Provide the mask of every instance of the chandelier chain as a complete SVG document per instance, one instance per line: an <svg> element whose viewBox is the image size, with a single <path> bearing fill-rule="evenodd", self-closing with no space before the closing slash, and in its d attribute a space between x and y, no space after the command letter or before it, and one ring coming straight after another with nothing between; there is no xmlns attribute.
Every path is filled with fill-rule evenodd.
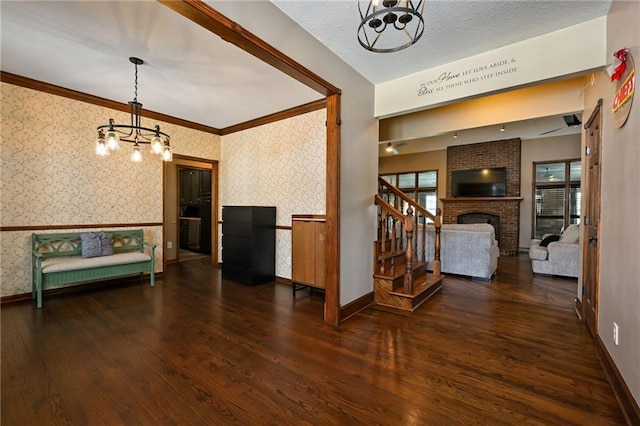
<svg viewBox="0 0 640 426"><path fill-rule="evenodd" d="M135 65L135 82L134 89L135 87L134 98L134 102L137 102L138 86L138 66L137 64L133 64Z"/></svg>

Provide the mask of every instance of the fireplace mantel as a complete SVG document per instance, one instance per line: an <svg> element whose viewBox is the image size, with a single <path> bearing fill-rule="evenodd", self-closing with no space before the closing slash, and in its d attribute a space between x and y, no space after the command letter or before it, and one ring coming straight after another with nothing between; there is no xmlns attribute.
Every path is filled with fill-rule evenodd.
<svg viewBox="0 0 640 426"><path fill-rule="evenodd" d="M441 198L440 201L444 203L453 202L484 202L489 201L494 202L494 201L498 202L509 201L522 201L524 197L456 197L454 198Z"/></svg>

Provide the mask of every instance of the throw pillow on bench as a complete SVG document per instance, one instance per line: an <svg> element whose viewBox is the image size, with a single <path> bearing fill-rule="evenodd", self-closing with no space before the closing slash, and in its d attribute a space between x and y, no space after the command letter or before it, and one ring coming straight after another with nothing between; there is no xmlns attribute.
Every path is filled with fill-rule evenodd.
<svg viewBox="0 0 640 426"><path fill-rule="evenodd" d="M81 234L81 254L83 258L113 255L112 235L103 231L97 233L93 232Z"/></svg>

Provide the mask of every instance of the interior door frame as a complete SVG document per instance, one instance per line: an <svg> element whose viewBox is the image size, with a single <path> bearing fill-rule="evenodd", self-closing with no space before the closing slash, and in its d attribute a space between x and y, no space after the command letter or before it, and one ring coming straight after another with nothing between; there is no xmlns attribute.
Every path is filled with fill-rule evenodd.
<svg viewBox="0 0 640 426"><path fill-rule="evenodd" d="M219 192L218 171L219 167L218 160L214 160L188 156L177 154L173 154L173 162L163 162L163 247L166 248L169 237L167 233L167 224L175 221L177 230L176 234L178 238L175 242L176 246L176 262L179 262L179 245L180 225L179 221L180 199L180 186L179 173L180 169L190 169L211 170L211 197L212 201L211 214L211 225L212 229L211 244L211 264L214 268L219 266L218 259L218 230L219 226L218 213L218 196ZM174 183L176 187L176 201L175 216L168 217L168 214L164 208L167 195L167 185L172 183L166 181L166 171L168 167L175 167L175 172L176 178ZM211 169L205 168L200 168L195 165L188 164L188 162L206 163L211 165ZM164 267L166 271L167 256L163 254Z"/></svg>
<svg viewBox="0 0 640 426"><path fill-rule="evenodd" d="M603 121L602 108L603 99L599 99L597 104L589 119L584 125L585 133L585 172L583 189L585 198L584 209L584 227L582 243L582 297L581 310L582 318L594 338L597 336L598 326L598 307L600 250L599 239L600 235L599 222L601 210L600 201L602 165L602 125ZM592 155L598 154L598 160L599 177L597 185L597 197L592 197L591 172L590 168ZM594 217L590 217L592 198L597 198L597 226L595 240L591 241L592 236L589 229ZM590 262L589 252L590 246L595 243L595 269ZM591 289L595 297L588 303ZM598 148L593 153L591 148L595 142ZM593 278L591 274L591 270L595 271ZM593 285L593 290L589 287Z"/></svg>
<svg viewBox="0 0 640 426"><path fill-rule="evenodd" d="M178 244L178 248L176 254L176 261L180 263L180 248L181 234L180 211L181 207L180 203L181 195L181 171L184 170L207 171L211 172L211 184L212 214L211 221L212 233L215 233L216 239L218 226L217 222L213 222L214 214L213 209L217 207L217 161L211 160L198 160L198 162L211 164L211 168L205 168L187 164L176 164L176 181L177 187L176 191L177 197L177 234L176 243ZM211 250L212 266L218 267L217 244L214 248L214 238L212 234L211 241L212 246ZM186 160L188 157L177 155L173 157L179 160ZM197 161L190 158L188 159L191 161ZM215 180L215 188L214 185L214 178Z"/></svg>

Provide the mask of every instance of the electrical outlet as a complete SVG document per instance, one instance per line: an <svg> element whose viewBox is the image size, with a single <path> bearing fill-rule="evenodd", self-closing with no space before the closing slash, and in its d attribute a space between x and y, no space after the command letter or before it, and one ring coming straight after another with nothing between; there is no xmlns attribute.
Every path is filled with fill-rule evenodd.
<svg viewBox="0 0 640 426"><path fill-rule="evenodd" d="M613 323L613 338L615 345L619 345L619 329L618 325L614 322Z"/></svg>
<svg viewBox="0 0 640 426"><path fill-rule="evenodd" d="M167 243L167 248L170 249L172 248L172 243L173 242L169 241Z"/></svg>

